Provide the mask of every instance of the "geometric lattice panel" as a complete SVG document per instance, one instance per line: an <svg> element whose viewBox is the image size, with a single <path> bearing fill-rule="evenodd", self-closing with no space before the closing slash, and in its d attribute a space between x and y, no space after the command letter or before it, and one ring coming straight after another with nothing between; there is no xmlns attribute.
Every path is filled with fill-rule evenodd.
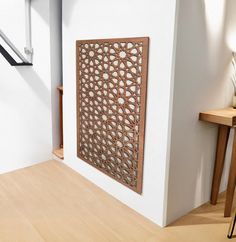
<svg viewBox="0 0 236 242"><path fill-rule="evenodd" d="M77 41L76 45L77 71L77 153L78 157L136 192L141 193L142 189L143 164L144 150L145 117L147 80L148 50L149 39L146 37L142 38L105 39L101 40L87 40Z"/></svg>

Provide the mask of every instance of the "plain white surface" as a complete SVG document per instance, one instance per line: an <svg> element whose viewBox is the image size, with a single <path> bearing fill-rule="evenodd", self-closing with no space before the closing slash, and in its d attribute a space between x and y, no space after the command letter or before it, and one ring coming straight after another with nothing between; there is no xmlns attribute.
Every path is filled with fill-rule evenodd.
<svg viewBox="0 0 236 242"><path fill-rule="evenodd" d="M129 206L161 226L164 225L163 219L165 192L165 180L169 122L169 112L171 84L172 57L174 38L175 0L131 0L127 1L123 0L117 1L102 0L98 1L92 0L70 0L72 1L63 0L63 55L64 107L64 149L65 163L106 191ZM150 40L148 90L147 109L145 150L144 167L143 192L140 196L77 158L76 153L76 85L75 54L75 40L88 39L130 37L141 37L149 36Z"/></svg>
<svg viewBox="0 0 236 242"><path fill-rule="evenodd" d="M34 63L33 67L11 67L1 55L0 57L1 75L0 88L0 115L1 119L0 126L0 152L1 156L0 163L0 173L11 171L20 168L44 161L52 158L52 117L51 86L52 88L51 76L52 72L50 68L50 35L49 0L34 0L32 3L32 39L34 51ZM25 14L24 1L14 0L9 1L1 1L0 6L0 17L1 27L15 45L23 52L25 45Z"/></svg>
<svg viewBox="0 0 236 242"><path fill-rule="evenodd" d="M208 201L210 196L217 135L217 128L215 125L199 122L198 117L199 112L217 108L223 108L231 105L233 93L233 88L230 79L232 73L231 64L231 50L228 46L229 33L235 37L236 35L236 21L235 17L236 3L234 0L206 0L202 1L194 0L180 0L177 39L176 65L175 74L172 127L169 182L168 191L167 223L170 223L194 208ZM221 191L225 190L227 183L227 177L230 161L232 141L232 132L231 134L226 159L226 163L221 186Z"/></svg>
<svg viewBox="0 0 236 242"><path fill-rule="evenodd" d="M0 4L0 11L1 29L14 44L17 48L18 49L23 53L25 42L25 2L24 0L20 1L12 0L10 1L1 1ZM13 5L14 3L14 7L13 9ZM17 30L17 35L16 33Z"/></svg>

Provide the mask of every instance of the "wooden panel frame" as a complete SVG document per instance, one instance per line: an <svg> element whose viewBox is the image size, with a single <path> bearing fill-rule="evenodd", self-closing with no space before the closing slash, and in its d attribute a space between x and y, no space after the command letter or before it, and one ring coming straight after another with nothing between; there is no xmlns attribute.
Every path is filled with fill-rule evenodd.
<svg viewBox="0 0 236 242"><path fill-rule="evenodd" d="M77 156L84 161L99 170L131 189L140 194L142 193L143 167L144 152L145 130L146 103L147 89L148 61L149 41L149 37L138 37L134 38L126 38L108 39L86 40L80 40L76 41L76 62L77 90L76 92L77 96ZM137 109L139 112L138 119L138 132L135 133L138 138L137 154L136 158L137 158L136 170L129 168L130 174L126 175L129 177L129 182L131 179L131 172L136 175L136 180L129 183L127 180L123 181L123 174L121 178L115 176L120 174L114 174L114 169L108 172L107 167L110 169L109 166L112 163L107 163L107 159L102 166L101 157L95 162L99 162L99 164L95 164L94 159L92 162L88 156L93 152L95 156L95 151L91 150L91 146L88 148L84 147L85 143L82 144L83 140L81 140L85 138L84 132L90 131L93 133L92 129L88 130L86 128L82 130L82 125L83 127L85 121L82 121L84 112L84 110L82 111L82 104L85 94L85 93L89 93L90 88L85 89L82 85L85 85L85 75L84 71L82 67L83 57L88 59L93 58L92 52L98 54L94 48L97 46L102 46L104 52L106 50L104 46L109 46L117 44L121 47L119 55L121 59L121 52L124 52L125 46L127 51L125 55L130 56L131 51L128 50L128 45L132 44L137 47L136 50L140 50L139 55L137 58L141 67L139 70L141 69L140 73L136 72L136 76L140 78L140 94L135 101L139 100L140 102L135 102L134 106L140 105ZM102 60L104 65L99 76L99 81L101 81L102 77L105 78L104 73L105 64L105 60L104 53L101 53L103 59ZM85 49L85 45L89 50L90 46L92 50L87 53ZM92 56L84 57L83 52L83 51ZM118 76L117 79L120 84L122 81ZM138 64L135 63L136 67L136 71L138 70ZM128 86L126 78L125 83L125 87ZM102 167L106 162L106 169ZM101 155L103 154L99 151L101 153L96 153L96 158L98 154ZM100 115L100 121L103 122L102 117ZM87 98L86 95L86 101L89 98L93 98L93 96ZM81 153L85 154L85 150L87 150L86 156ZM122 163L122 165L127 165L126 163ZM114 168L118 169L118 165ZM104 138L104 143L107 140ZM125 172L128 171L124 168ZM87 73L88 77L90 73ZM135 149L133 148L133 154ZM136 86L136 91L138 88ZM111 52L111 49L108 50ZM100 74L103 73L103 76ZM110 79L109 81L111 86ZM117 149L117 146L114 148ZM109 61L110 64L110 58ZM128 79L128 73L127 76Z"/></svg>

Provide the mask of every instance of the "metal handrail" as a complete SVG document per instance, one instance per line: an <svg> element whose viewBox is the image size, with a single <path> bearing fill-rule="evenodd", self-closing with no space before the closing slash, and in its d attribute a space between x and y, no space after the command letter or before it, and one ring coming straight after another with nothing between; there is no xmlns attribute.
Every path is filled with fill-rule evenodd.
<svg viewBox="0 0 236 242"><path fill-rule="evenodd" d="M22 62L26 63L30 63L29 62L20 52L16 47L10 40L3 32L0 28L0 36L11 49L22 61Z"/></svg>
<svg viewBox="0 0 236 242"><path fill-rule="evenodd" d="M11 65L32 65L33 57L33 52L31 36L31 0L25 0L25 30L26 42L26 46L24 49L26 56L26 57L22 54L4 33L0 28L0 37L10 48L19 58L22 62L23 63L17 63L16 61L0 43L0 52L6 59Z"/></svg>
<svg viewBox="0 0 236 242"><path fill-rule="evenodd" d="M24 48L25 52L26 55L29 62L32 63L33 59L33 55L32 40L31 35L32 37L31 28L31 0L25 0L25 31L26 43L26 47Z"/></svg>

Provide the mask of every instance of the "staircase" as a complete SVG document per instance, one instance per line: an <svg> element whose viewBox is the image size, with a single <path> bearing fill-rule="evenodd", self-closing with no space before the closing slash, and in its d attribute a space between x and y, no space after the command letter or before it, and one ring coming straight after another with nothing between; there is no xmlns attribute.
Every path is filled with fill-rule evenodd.
<svg viewBox="0 0 236 242"><path fill-rule="evenodd" d="M0 52L2 55L11 66L32 66L32 60L33 52L31 40L31 0L25 0L25 26L26 42L25 53L27 57L24 56L16 47L4 33L0 28Z"/></svg>
<svg viewBox="0 0 236 242"><path fill-rule="evenodd" d="M0 43L0 52L7 61L11 66L32 66L32 63L30 63L24 60L21 61L23 62L17 62L9 53Z"/></svg>

